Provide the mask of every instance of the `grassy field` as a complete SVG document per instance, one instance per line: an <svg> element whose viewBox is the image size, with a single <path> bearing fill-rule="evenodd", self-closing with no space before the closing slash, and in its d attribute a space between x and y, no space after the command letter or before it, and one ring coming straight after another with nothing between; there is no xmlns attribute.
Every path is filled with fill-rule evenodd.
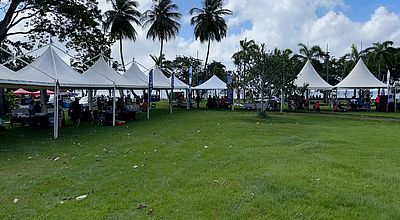
<svg viewBox="0 0 400 220"><path fill-rule="evenodd" d="M395 120L367 120L361 117L346 117L314 114L272 113L265 119L257 118L254 112L177 110L173 115L169 115L168 110L159 109L152 112L151 120L144 119L142 114L136 122L130 122L128 126L115 128L84 125L79 128L71 126L62 129L59 141L53 141L51 131L27 128L16 128L0 134L0 219L230 219L400 219L400 147L399 134L400 122ZM76 196L88 195L85 199L77 201Z"/></svg>

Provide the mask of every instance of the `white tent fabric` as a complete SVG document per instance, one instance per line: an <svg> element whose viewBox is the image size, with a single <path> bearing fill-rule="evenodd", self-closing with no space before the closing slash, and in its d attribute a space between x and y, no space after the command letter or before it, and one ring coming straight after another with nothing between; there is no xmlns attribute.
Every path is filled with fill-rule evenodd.
<svg viewBox="0 0 400 220"><path fill-rule="evenodd" d="M360 59L354 68L345 79L343 79L340 83L335 86L335 88L385 88L388 86L387 85L378 80L368 69L362 59Z"/></svg>
<svg viewBox="0 0 400 220"><path fill-rule="evenodd" d="M29 80L24 77L19 73L13 71L2 65L0 65L0 85L2 85L6 87L18 87L22 86L27 87L53 87L54 85L54 80L46 76L43 76L44 80L37 79L33 79Z"/></svg>
<svg viewBox="0 0 400 220"><path fill-rule="evenodd" d="M32 63L17 72L23 77L24 80L35 82L35 81L43 85L50 84L54 86L56 80L58 80L61 87L83 88L88 86L91 82L86 81L82 78L81 74L74 70L67 64L55 53L55 52L51 45L41 56Z"/></svg>
<svg viewBox="0 0 400 220"><path fill-rule="evenodd" d="M174 75L174 89L189 89L189 86L183 82L178 78ZM171 80L171 77L169 77L169 80Z"/></svg>
<svg viewBox="0 0 400 220"><path fill-rule="evenodd" d="M308 59L306 63L298 75L296 81L295 79L294 85L298 87L303 87L304 85L308 85L307 89L318 90L331 90L333 87L324 80L322 78L316 71L309 60Z"/></svg>
<svg viewBox="0 0 400 220"><path fill-rule="evenodd" d="M132 81L128 80L121 75L109 66L106 62L102 56L95 62L95 64L91 67L87 70L87 71L83 73L84 78L91 81L92 82L96 82L97 80L98 85L104 88L110 87L114 87L114 82L117 88L142 88L141 85L135 85Z"/></svg>
<svg viewBox="0 0 400 220"><path fill-rule="evenodd" d="M131 67L122 75L124 78L139 86L140 86L140 88L144 89L148 88L148 76L145 75L139 68L135 63L132 63Z"/></svg>
<svg viewBox="0 0 400 220"><path fill-rule="evenodd" d="M83 78L86 80L91 82L92 84L97 86L97 88L113 88L114 86L114 82L109 79L103 76L104 73L104 75L107 74L103 72L106 72L103 70L104 68L101 61L104 58L101 58L97 60L93 66L92 66L82 74Z"/></svg>
<svg viewBox="0 0 400 220"><path fill-rule="evenodd" d="M160 68L156 67L153 70L153 88L156 89L171 89L171 83L169 79L163 74Z"/></svg>
<svg viewBox="0 0 400 220"><path fill-rule="evenodd" d="M202 84L198 86L193 88L195 90L215 90L213 89L220 90L226 90L227 88L227 84L220 79L215 75L208 80Z"/></svg>

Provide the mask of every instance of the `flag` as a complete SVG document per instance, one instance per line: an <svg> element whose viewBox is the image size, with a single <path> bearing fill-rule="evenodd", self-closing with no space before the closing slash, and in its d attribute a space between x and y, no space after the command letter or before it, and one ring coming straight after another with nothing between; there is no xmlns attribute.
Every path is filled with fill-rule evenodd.
<svg viewBox="0 0 400 220"><path fill-rule="evenodd" d="M227 73L227 84L228 88L227 93L227 100L229 103L233 103L233 92L232 85L233 81L231 72L229 70Z"/></svg>
<svg viewBox="0 0 400 220"><path fill-rule="evenodd" d="M390 80L391 74L389 69L387 72L387 87L388 103L395 101L393 99L393 97L390 90Z"/></svg>
<svg viewBox="0 0 400 220"><path fill-rule="evenodd" d="M172 73L171 78L171 89L174 90L174 77L175 79L174 73Z"/></svg>
<svg viewBox="0 0 400 220"><path fill-rule="evenodd" d="M191 65L189 68L189 89L188 98L187 109L189 109L191 105L192 99L191 101L192 95L192 82L193 70Z"/></svg>
<svg viewBox="0 0 400 220"><path fill-rule="evenodd" d="M148 93L148 103L150 103L151 99L151 95L153 87L153 70L151 70L149 74L149 78Z"/></svg>

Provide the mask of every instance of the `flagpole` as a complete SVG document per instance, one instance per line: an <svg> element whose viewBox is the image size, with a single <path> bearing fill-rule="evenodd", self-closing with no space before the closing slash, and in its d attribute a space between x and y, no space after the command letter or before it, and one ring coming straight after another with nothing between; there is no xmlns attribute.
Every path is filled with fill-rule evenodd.
<svg viewBox="0 0 400 220"><path fill-rule="evenodd" d="M191 109L190 108L191 99L192 91L192 80L193 70L191 65L189 68L189 89L188 93L187 106L187 110Z"/></svg>
<svg viewBox="0 0 400 220"><path fill-rule="evenodd" d="M149 75L149 82L148 89L147 106L147 119L151 118L150 117L150 109L151 103L150 105L151 100L151 96L153 85L153 70L154 69L150 70Z"/></svg>
<svg viewBox="0 0 400 220"><path fill-rule="evenodd" d="M174 77L175 77L174 73L172 73L171 78L171 86L170 101L170 114L173 114L173 102L174 86Z"/></svg>

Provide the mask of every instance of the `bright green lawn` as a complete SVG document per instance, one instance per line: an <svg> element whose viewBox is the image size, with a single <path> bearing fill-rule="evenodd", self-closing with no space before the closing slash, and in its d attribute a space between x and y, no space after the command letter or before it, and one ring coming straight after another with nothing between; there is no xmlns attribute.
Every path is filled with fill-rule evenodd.
<svg viewBox="0 0 400 220"><path fill-rule="evenodd" d="M0 134L0 219L162 219L400 219L400 143L399 137L400 121L363 120L357 117L353 119L311 114L284 114L274 113L264 120L257 118L253 112L177 110L171 117L166 110L154 110L150 120L141 118L125 127L112 128L84 125L79 128L69 127L61 130L61 138L56 141L51 140L51 131L26 128L17 128ZM76 202L76 197L86 194L88 198ZM147 204L146 208L138 209L139 204ZM16 203L12 202L16 198L20 200Z"/></svg>

